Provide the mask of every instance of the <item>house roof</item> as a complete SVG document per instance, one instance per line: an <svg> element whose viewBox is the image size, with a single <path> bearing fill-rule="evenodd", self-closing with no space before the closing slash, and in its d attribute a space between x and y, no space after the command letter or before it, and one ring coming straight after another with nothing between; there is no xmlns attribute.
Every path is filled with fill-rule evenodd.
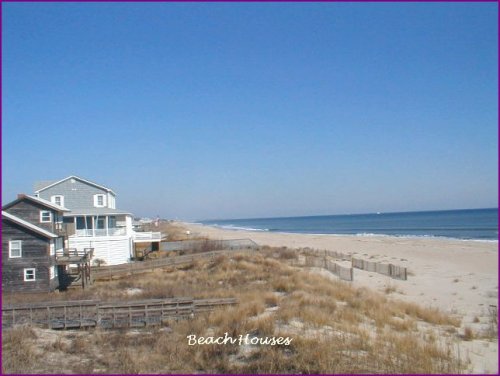
<svg viewBox="0 0 500 376"><path fill-rule="evenodd" d="M65 217L83 216L88 215L88 216L95 215L132 215L132 213L126 211L115 209L107 208L89 208L73 209L69 212L63 214L64 218Z"/></svg>
<svg viewBox="0 0 500 376"><path fill-rule="evenodd" d="M59 236L53 233L32 224L18 217L6 212L2 210L2 217L7 219L23 227L31 230L35 232L48 238L58 238Z"/></svg>
<svg viewBox="0 0 500 376"><path fill-rule="evenodd" d="M33 196L23 194L19 194L17 199L3 206L2 209L6 209L11 207L18 203L19 202L25 199L27 199L33 202L35 202L44 206L51 209L61 212L69 211L70 210L66 208L55 204L51 202L41 198Z"/></svg>
<svg viewBox="0 0 500 376"><path fill-rule="evenodd" d="M55 180L48 180L46 181L38 181L34 183L34 192L35 192L56 182Z"/></svg>
<svg viewBox="0 0 500 376"><path fill-rule="evenodd" d="M35 193L38 193L51 187L67 180L72 179L76 179L88 184L115 194L115 192L111 189L106 187L90 181L79 177L74 175L72 175L57 181L49 182L51 181L41 182L35 183Z"/></svg>

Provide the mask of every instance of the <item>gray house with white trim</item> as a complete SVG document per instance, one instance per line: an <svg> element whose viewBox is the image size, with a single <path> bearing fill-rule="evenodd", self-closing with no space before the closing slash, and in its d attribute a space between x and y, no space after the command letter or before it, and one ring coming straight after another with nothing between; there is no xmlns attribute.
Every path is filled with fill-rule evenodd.
<svg viewBox="0 0 500 376"><path fill-rule="evenodd" d="M63 216L63 221L68 234L68 247L79 250L94 248L94 259L104 260L107 265L126 263L134 256L134 243L138 242L143 243L161 241L161 233L150 232L146 233L136 233L132 226L132 213L116 209L116 195L114 191L106 187L73 175L57 181L36 183L34 192L36 196L69 209Z"/></svg>

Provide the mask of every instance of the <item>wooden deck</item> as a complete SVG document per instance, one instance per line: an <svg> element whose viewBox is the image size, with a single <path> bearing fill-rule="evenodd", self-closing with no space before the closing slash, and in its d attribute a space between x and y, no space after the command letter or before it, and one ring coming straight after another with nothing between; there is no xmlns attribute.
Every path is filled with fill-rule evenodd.
<svg viewBox="0 0 500 376"><path fill-rule="evenodd" d="M153 299L133 301L111 302L105 302L94 300L68 301L28 304L7 305L2 307L2 329L18 325L34 325L52 329L74 329L96 327L108 328L141 327L149 325L160 325L166 320L173 318L191 317L197 313L212 310L217 307L237 304L237 300L233 298L203 299L183 298L171 298L169 299Z"/></svg>
<svg viewBox="0 0 500 376"><path fill-rule="evenodd" d="M93 248L86 248L82 251L80 251L75 248L66 248L68 249L56 250L56 258L57 264L61 265L72 264L81 264L89 262L92 259L94 250Z"/></svg>

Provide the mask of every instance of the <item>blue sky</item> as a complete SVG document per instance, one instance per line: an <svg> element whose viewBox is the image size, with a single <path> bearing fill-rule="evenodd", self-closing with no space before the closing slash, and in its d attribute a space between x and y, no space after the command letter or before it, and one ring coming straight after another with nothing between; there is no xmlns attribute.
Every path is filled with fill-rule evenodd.
<svg viewBox="0 0 500 376"><path fill-rule="evenodd" d="M498 175L498 11L496 3L208 3L171 4L167 3L3 3L2 202L8 202L20 192L32 193L33 182L76 175L110 187L117 192L117 206L140 215L187 219L263 217L464 208L497 207Z"/></svg>

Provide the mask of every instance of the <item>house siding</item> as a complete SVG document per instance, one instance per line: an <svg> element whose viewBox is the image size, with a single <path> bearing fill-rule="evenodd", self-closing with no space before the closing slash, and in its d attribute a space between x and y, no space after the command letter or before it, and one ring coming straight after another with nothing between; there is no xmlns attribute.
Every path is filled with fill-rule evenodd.
<svg viewBox="0 0 500 376"><path fill-rule="evenodd" d="M49 255L50 249L50 239L45 238L18 225L7 220L3 219L2 222L2 291L37 292L51 291L58 287L58 282L57 277L50 281L50 267L55 265L55 257ZM22 240L22 257L18 258L9 258L9 240ZM24 281L24 268L35 268L35 281Z"/></svg>
<svg viewBox="0 0 500 376"><path fill-rule="evenodd" d="M5 209L6 212L37 226L50 232L55 232L55 218L57 211L50 209L43 205L42 205L26 199L17 203L13 206ZM52 214L52 222L40 222L40 211L50 211Z"/></svg>
<svg viewBox="0 0 500 376"><path fill-rule="evenodd" d="M127 236L115 236L111 237L94 237L90 238L80 237L71 237L68 239L70 248L75 248L82 251L86 248L94 248L93 260L100 259L105 261L105 265L116 265L129 262L132 254L133 244L131 237Z"/></svg>
<svg viewBox="0 0 500 376"><path fill-rule="evenodd" d="M108 194L108 191L89 184L85 182L81 181L76 177L73 184L71 181L73 179L68 179L53 186L39 192L39 197L49 201L51 201L51 197L55 195L60 195L64 196L64 206L69 209L75 210L76 209L83 209L94 208L94 194L104 194L107 198ZM106 200L106 207L108 204L108 200ZM109 194L114 196L112 193Z"/></svg>

